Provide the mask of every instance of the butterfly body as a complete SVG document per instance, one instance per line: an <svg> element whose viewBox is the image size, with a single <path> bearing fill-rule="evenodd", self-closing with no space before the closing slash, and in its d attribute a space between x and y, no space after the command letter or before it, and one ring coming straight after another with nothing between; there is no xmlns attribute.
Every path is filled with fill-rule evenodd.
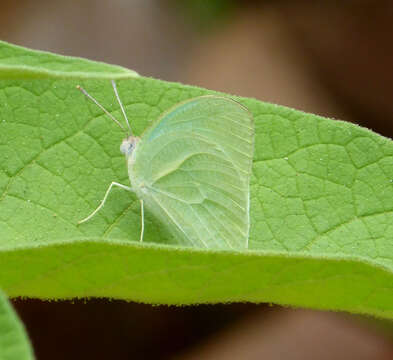
<svg viewBox="0 0 393 360"><path fill-rule="evenodd" d="M249 180L251 168L253 145L253 129L252 118L247 110L235 101L223 97L205 96L186 101L165 113L142 135L141 140L130 139L135 145L130 153L126 154L131 185L137 196L144 201L146 208L165 224L179 244L196 247L209 248L227 248L238 249L247 247L249 224ZM247 123L235 123L246 118ZM236 137L239 132L242 136Z"/></svg>

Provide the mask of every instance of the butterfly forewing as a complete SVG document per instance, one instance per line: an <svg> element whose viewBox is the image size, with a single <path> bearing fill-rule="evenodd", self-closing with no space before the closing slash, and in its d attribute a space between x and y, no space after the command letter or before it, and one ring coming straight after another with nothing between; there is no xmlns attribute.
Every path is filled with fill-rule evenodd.
<svg viewBox="0 0 393 360"><path fill-rule="evenodd" d="M249 228L249 184L253 153L254 130L252 117L249 111L237 102L227 98L212 96L203 96L183 102L162 115L155 125L146 131L129 164L129 174L132 185L138 195L145 201L146 207L166 224L178 243L194 247L243 249L247 248Z"/></svg>

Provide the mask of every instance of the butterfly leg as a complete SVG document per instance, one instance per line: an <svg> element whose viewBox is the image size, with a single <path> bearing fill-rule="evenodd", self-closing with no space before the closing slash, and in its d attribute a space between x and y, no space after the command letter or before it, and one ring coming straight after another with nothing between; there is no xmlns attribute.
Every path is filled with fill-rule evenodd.
<svg viewBox="0 0 393 360"><path fill-rule="evenodd" d="M144 241L143 240L144 230L144 203L142 199L140 199L141 211L141 227L140 242Z"/></svg>
<svg viewBox="0 0 393 360"><path fill-rule="evenodd" d="M85 222L89 220L103 207L108 196L113 186L116 186L129 191L133 192L132 188L116 182L112 182L108 188L103 199L98 207L87 217L79 221L78 224L84 223Z"/></svg>

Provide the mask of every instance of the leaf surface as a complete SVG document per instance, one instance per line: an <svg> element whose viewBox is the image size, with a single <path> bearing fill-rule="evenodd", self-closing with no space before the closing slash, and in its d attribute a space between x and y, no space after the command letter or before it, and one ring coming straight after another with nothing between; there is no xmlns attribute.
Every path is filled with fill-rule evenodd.
<svg viewBox="0 0 393 360"><path fill-rule="evenodd" d="M240 252L195 250L168 245L171 238L151 215L145 214L145 243L139 243L140 223L139 203L133 194L114 189L102 211L88 223L77 226L77 222L97 207L111 181L129 184L125 160L118 149L124 134L95 105L88 102L74 87L79 83L119 119L121 115L108 79L119 74L119 68L52 55L57 60L46 66L48 54L19 48L18 62L7 55L16 48L12 45L0 42L0 286L11 296L24 296L48 299L101 296L154 303L177 304L242 301L266 302L322 309L342 310L393 318L393 141L350 123L329 119L252 99L233 97L249 108L254 116L256 132L251 192L251 232L248 251ZM214 92L199 88L142 77L120 71L118 89L135 133L139 135L166 110L183 100ZM36 68L31 72L10 72L10 68L23 68L23 50ZM35 80L33 73L41 75Z"/></svg>
<svg viewBox="0 0 393 360"><path fill-rule="evenodd" d="M0 290L0 359L5 360L33 360L34 358L33 352L30 343L23 326L5 295Z"/></svg>

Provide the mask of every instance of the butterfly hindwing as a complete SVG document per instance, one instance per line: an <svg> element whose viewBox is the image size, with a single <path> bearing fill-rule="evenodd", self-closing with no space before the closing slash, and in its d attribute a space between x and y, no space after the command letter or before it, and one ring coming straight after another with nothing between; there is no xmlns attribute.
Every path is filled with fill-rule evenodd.
<svg viewBox="0 0 393 360"><path fill-rule="evenodd" d="M247 109L235 101L227 98L215 96L203 96L180 103L162 115L155 125L145 132L129 165L129 174L132 185L138 195L145 201L146 207L164 222L175 236L178 243L194 247L243 249L247 248L249 228L249 184L253 153L254 128L252 116Z"/></svg>

